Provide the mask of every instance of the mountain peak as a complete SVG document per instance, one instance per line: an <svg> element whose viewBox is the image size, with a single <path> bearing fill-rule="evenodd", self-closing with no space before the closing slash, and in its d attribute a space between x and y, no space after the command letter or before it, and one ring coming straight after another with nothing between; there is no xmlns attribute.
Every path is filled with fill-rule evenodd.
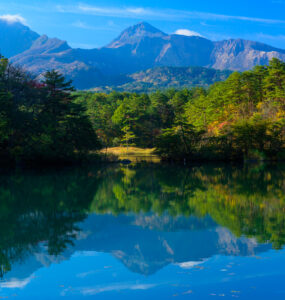
<svg viewBox="0 0 285 300"><path fill-rule="evenodd" d="M13 56L23 52L30 48L33 43L39 36L36 32L32 31L31 29L15 18L16 19L5 17L0 17L0 46L1 54L9 58Z"/></svg>
<svg viewBox="0 0 285 300"><path fill-rule="evenodd" d="M160 30L156 28L147 22L141 21L143 22L140 22L126 29L125 31L130 30L139 30L150 33L159 33L164 35L164 33Z"/></svg>
<svg viewBox="0 0 285 300"><path fill-rule="evenodd" d="M128 28L121 33L120 36L108 45L107 48L118 48L124 46L128 44L135 44L139 42L142 39L146 37L153 38L158 37L162 37L167 36L167 35L158 29L146 22L141 22Z"/></svg>

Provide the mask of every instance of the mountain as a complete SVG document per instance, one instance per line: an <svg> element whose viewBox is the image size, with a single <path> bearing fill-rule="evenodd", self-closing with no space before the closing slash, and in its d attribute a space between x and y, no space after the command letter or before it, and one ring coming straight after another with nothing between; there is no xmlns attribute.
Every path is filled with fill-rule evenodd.
<svg viewBox="0 0 285 300"><path fill-rule="evenodd" d="M188 262L200 263L216 255L233 256L252 256L272 249L271 244L258 244L254 238L236 237L227 229L219 226L209 217L202 218L188 217L173 217L166 215L159 216L148 214L135 214L113 216L109 214L103 215L90 215L83 223L78 224L81 231L77 234L75 239L63 253L56 257L48 254L46 246L42 243L28 247L24 257L12 263L11 270L5 276L5 281L0 282L0 288L13 285L20 287L30 282L32 276L38 269L60 263L64 261L72 265L72 257L77 253L109 253L123 263L130 271L147 276L154 274L169 264L175 264L183 267Z"/></svg>
<svg viewBox="0 0 285 300"><path fill-rule="evenodd" d="M126 76L123 84L101 87L94 88L93 91L108 92L115 90L119 91L136 92L140 93L143 92L152 92L158 89L163 90L170 88L178 89L199 86L206 87L218 81L222 81L228 78L232 71L226 70L218 70L210 68L200 67L158 67L134 73Z"/></svg>
<svg viewBox="0 0 285 300"><path fill-rule="evenodd" d="M12 22L12 23L0 18L0 53L5 56L9 58L13 56L23 52L31 47L33 43L40 36L31 30L26 26L18 22Z"/></svg>
<svg viewBox="0 0 285 300"><path fill-rule="evenodd" d="M143 22L142 22L137 25L135 25L122 32L118 38L117 38L108 45L107 48L119 48L128 45L135 45L145 38L162 38L167 36L166 34L147 23Z"/></svg>
<svg viewBox="0 0 285 300"><path fill-rule="evenodd" d="M104 76L97 68L90 65L84 61L88 59L87 51L78 49L76 50L72 49L66 42L55 38L48 38L45 34L34 41L31 47L22 53L15 56L10 60L15 64L21 66L25 69L37 75L39 75L49 70L55 69L74 81L75 86L79 88L85 88L93 86L96 83L101 83L102 79Z"/></svg>
<svg viewBox="0 0 285 300"><path fill-rule="evenodd" d="M211 67L218 69L227 69L239 71L243 71L251 69L257 65L267 65L270 60L274 57L278 58L281 60L285 61L285 50L275 48L261 43L239 39L235 40L231 39L225 41L215 42L215 47L211 55Z"/></svg>
<svg viewBox="0 0 285 300"><path fill-rule="evenodd" d="M220 70L230 70L243 71L251 68L256 65L266 65L273 56L285 61L285 50L275 48L261 43L237 39L214 42L199 36L185 36L173 34L169 35L155 28L148 23L142 22L123 31L119 37L103 48L87 50L81 49L72 49L66 42L56 39L51 39L46 36L37 37L33 32L28 30L24 25L19 26L19 39L11 40L11 44L1 46L11 51L13 42L23 45L23 51L17 48L16 55L11 58L12 62L20 65L38 75L47 70L54 68L65 74L69 78L73 79L76 87L82 89L87 89L106 85L110 86L127 83L133 81L132 76L126 75L158 67L191 67L195 66L213 68ZM23 28L30 33L23 37L23 43L20 43ZM4 54L10 51L3 50ZM188 81L192 80L191 76Z"/></svg>

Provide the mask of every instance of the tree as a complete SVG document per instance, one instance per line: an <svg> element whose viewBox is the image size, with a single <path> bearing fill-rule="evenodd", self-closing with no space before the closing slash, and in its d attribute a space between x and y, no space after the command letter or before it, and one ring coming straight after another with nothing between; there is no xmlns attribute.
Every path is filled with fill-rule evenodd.
<svg viewBox="0 0 285 300"><path fill-rule="evenodd" d="M96 150L100 148L100 143L93 129L90 121L82 105L74 103L73 88L70 81L66 81L62 75L55 71L50 71L45 74L40 88L41 94L41 108L35 118L33 124L33 130L30 137L25 146L25 156L27 160L55 161L64 161L73 159L76 154L85 155L90 151Z"/></svg>
<svg viewBox="0 0 285 300"><path fill-rule="evenodd" d="M142 94L144 95L133 94L126 97L123 100L115 111L112 117L114 124L119 126L121 133L123 128L127 127L136 136L137 146L146 146L150 144L152 140L152 127L150 122L149 110L150 100L148 95Z"/></svg>
<svg viewBox="0 0 285 300"><path fill-rule="evenodd" d="M136 137L134 133L131 131L130 126L127 125L122 128L122 131L124 134L121 140L127 147L127 150L129 146L133 146L135 144L131 142L136 138Z"/></svg>
<svg viewBox="0 0 285 300"><path fill-rule="evenodd" d="M267 75L264 80L264 86L265 98L267 102L272 102L272 103L275 107L275 111L272 112L275 114L280 107L284 112L285 108L285 63L281 61L276 58L273 58L270 62L268 68L267 67L268 72Z"/></svg>
<svg viewBox="0 0 285 300"><path fill-rule="evenodd" d="M0 55L0 147L2 154L1 152L2 156L4 153L3 152L7 151L8 143L12 133L12 96L8 91L5 83L6 81L6 73L8 66L8 60L3 58Z"/></svg>
<svg viewBox="0 0 285 300"><path fill-rule="evenodd" d="M166 94L161 92L162 91L156 91L156 92L150 95L150 110L152 121L153 122L154 122L157 127L162 128L166 128L170 126L173 121L174 117L174 112L171 106L171 104L169 104L169 99Z"/></svg>
<svg viewBox="0 0 285 300"><path fill-rule="evenodd" d="M197 129L194 126L186 122L178 121L173 127L163 130L161 135L157 139L156 145L157 151L162 157L175 160L186 160L186 159L190 160L195 159L199 146L204 131L195 130Z"/></svg>

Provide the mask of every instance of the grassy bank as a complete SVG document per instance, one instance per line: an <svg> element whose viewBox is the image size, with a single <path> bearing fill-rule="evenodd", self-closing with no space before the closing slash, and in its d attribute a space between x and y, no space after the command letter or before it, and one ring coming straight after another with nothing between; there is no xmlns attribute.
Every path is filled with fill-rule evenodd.
<svg viewBox="0 0 285 300"><path fill-rule="evenodd" d="M133 162L147 161L150 162L160 162L160 158L154 153L155 149L154 148L150 149L150 148L145 149L136 147L111 147L113 148L109 148L101 150L100 153L103 155L105 155L110 159L129 160Z"/></svg>

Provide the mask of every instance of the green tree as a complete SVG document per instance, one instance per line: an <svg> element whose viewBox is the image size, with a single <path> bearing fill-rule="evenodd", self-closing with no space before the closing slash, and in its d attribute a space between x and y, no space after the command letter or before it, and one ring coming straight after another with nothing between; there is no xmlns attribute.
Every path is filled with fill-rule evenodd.
<svg viewBox="0 0 285 300"><path fill-rule="evenodd" d="M136 137L134 133L131 130L130 126L127 125L122 128L122 132L124 133L123 138L122 136L121 141L125 146L126 144L127 150L129 146L133 146L136 145L132 142L134 141Z"/></svg>

